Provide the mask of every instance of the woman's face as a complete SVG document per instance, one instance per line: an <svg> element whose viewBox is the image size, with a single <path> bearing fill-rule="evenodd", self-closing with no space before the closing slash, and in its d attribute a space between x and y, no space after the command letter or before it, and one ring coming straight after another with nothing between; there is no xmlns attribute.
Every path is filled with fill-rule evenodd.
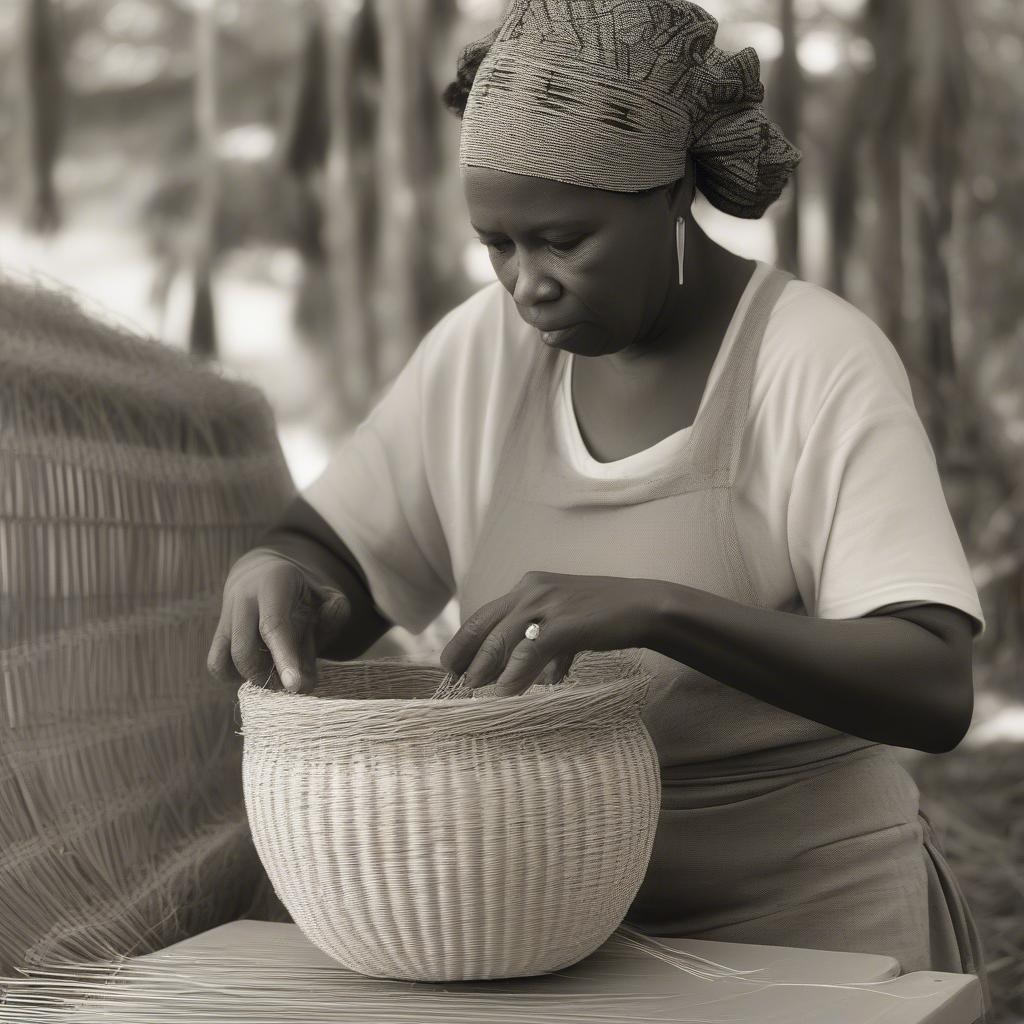
<svg viewBox="0 0 1024 1024"><path fill-rule="evenodd" d="M639 348L655 333L676 274L674 221L676 214L667 190L639 194L619 193L476 167L464 168L463 183L472 226L487 249L496 275L515 301L522 319L539 330L545 344L588 357Z"/></svg>

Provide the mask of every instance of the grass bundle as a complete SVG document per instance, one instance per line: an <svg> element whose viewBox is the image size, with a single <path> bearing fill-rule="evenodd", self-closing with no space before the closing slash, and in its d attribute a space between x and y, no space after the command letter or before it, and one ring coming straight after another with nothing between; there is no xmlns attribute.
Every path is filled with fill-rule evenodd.
<svg viewBox="0 0 1024 1024"><path fill-rule="evenodd" d="M478 687L474 689L465 684L465 675L452 672L447 672L430 698L437 700L472 697L476 695L488 695L495 690L494 683L487 687ZM578 683L578 677L570 671L557 685L561 691ZM545 684L533 684L536 686ZM539 692L535 688L534 692Z"/></svg>
<svg viewBox="0 0 1024 1024"><path fill-rule="evenodd" d="M484 686L469 699L434 699L444 670L409 657L321 664L319 686L312 694L293 694L244 683L239 692L244 738L243 783L253 838L279 898L312 942L344 965L365 975L433 981L524 976L554 971L589 955L614 931L634 898L647 868L661 804L657 754L640 718L649 682L634 652L584 653L574 665L575 686L536 685L516 698L489 699Z"/></svg>
<svg viewBox="0 0 1024 1024"><path fill-rule="evenodd" d="M466 697L472 697L473 693L472 689L464 684L464 676L453 672L447 672L432 695L430 699L439 700Z"/></svg>
<svg viewBox="0 0 1024 1024"><path fill-rule="evenodd" d="M0 970L62 956L95 957L156 949L246 912L263 875L248 832L240 783L241 752L233 734L232 695L210 681L204 665L228 568L290 499L292 488L268 408L256 390L223 380L183 356L86 312L69 295L28 283L0 281Z"/></svg>

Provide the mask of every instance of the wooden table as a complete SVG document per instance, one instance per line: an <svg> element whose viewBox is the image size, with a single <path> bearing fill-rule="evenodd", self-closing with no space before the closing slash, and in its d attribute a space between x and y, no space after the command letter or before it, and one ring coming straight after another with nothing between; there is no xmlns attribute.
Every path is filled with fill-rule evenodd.
<svg viewBox="0 0 1024 1024"><path fill-rule="evenodd" d="M421 983L365 978L341 967L307 941L295 925L238 920L139 959L151 961L178 954L229 953L239 963L237 978L257 972L266 980L266 992L274 993L273 973L298 966L323 968L302 989L303 998L320 998L336 1009L336 1021L375 1024L376 1020L403 1021L402 1004L408 1004L408 1021L422 1024L424 997L437 1001L428 1019L443 1023L445 1007L458 1008L458 1021L472 1019L473 1008L484 996L490 1024L521 1024L527 1010L552 1024L585 1022L694 1021L728 1024L976 1024L983 1010L980 984L975 976L926 971L900 976L897 961L881 956L683 939L658 940L676 949L696 954L733 968L757 970L756 981L701 980L613 938L588 958L557 974L510 980L452 983ZM255 994L246 1017L250 1024L275 1021L271 1003ZM844 989L823 986L878 982L872 988ZM766 986L769 981L807 983L820 987ZM356 992L361 1006L346 1011L345 1000L352 1001ZM373 1000L382 1006L381 1017L374 1016ZM245 970L246 955L252 958L252 970Z"/></svg>

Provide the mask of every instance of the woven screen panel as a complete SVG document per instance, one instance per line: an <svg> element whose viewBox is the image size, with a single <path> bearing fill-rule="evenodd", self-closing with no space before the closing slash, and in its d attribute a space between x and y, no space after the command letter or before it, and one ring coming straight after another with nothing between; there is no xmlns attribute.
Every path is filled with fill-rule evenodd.
<svg viewBox="0 0 1024 1024"><path fill-rule="evenodd" d="M248 830L241 790L241 743L234 716L235 693L210 679L204 667L227 571L295 494L268 406L256 389L223 379L184 355L106 321L62 293L0 279L0 971L56 956L93 957L150 951L242 915L268 887Z"/></svg>

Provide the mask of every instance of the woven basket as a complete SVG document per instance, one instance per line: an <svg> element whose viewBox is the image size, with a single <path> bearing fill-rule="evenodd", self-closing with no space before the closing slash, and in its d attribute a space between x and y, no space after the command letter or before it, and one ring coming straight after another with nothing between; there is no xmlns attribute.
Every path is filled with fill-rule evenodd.
<svg viewBox="0 0 1024 1024"><path fill-rule="evenodd" d="M657 754L640 717L649 679L630 652L585 653L577 657L567 685L534 687L519 697L456 699L428 700L444 674L439 667L401 658L322 664L320 685L312 694L296 695L244 683L239 692L244 735L243 784L254 842L280 899L310 940L343 965L364 975L433 982L530 976L560 970L586 957L606 941L623 919L643 880L652 848L661 800Z"/></svg>

